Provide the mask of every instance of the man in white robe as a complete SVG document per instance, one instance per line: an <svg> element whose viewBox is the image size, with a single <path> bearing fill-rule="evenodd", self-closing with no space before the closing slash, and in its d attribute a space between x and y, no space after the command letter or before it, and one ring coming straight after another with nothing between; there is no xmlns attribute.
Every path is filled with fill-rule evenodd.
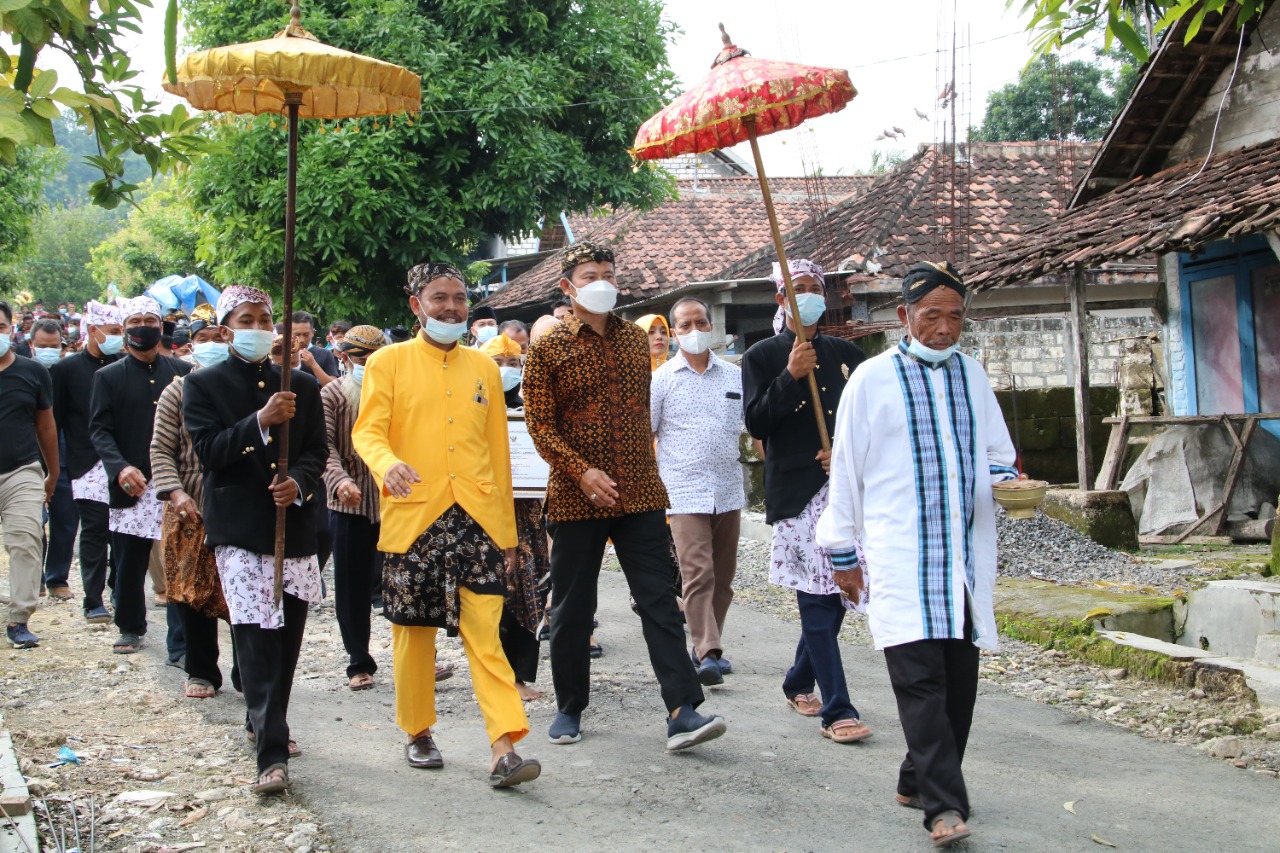
<svg viewBox="0 0 1280 853"><path fill-rule="evenodd" d="M898 802L921 810L936 846L946 846L968 836L969 805L961 768L977 690L979 649L997 646L992 596L996 572L996 538L992 483L1016 477L1015 452L987 376L978 362L956 351L965 313L965 287L949 264L920 264L903 279L904 305L897 310L907 332L899 346L865 362L851 377L838 408L831 469L830 501L817 526L817 544L830 551L834 568L865 573L868 617L876 648L884 651L908 747L898 778ZM862 593L861 583L844 586L857 599Z"/></svg>

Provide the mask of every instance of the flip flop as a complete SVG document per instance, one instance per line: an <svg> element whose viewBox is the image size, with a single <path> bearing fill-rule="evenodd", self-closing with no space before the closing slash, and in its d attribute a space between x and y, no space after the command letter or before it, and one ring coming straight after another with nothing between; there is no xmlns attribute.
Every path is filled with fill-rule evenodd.
<svg viewBox="0 0 1280 853"><path fill-rule="evenodd" d="M909 796L900 794L895 794L895 801L901 806L913 809L923 810L924 806L918 795L913 795Z"/></svg>
<svg viewBox="0 0 1280 853"><path fill-rule="evenodd" d="M184 694L186 698L201 699L212 698L216 696L217 690L209 681L199 678L188 678L185 685Z"/></svg>
<svg viewBox="0 0 1280 853"><path fill-rule="evenodd" d="M371 674L365 673L358 673L350 677L348 686L351 691L358 691L367 690L372 688L376 685Z"/></svg>
<svg viewBox="0 0 1280 853"><path fill-rule="evenodd" d="M937 831L939 823L953 831L948 835L938 837L931 835L935 848L944 848L970 837L971 833L967 827L960 829L955 828L964 825L964 821L956 810L948 810L939 814L933 821L933 832Z"/></svg>
<svg viewBox="0 0 1280 853"><path fill-rule="evenodd" d="M264 795L283 793L289 789L290 783L287 764L277 763L270 766L257 776L257 780L252 789L255 794Z"/></svg>
<svg viewBox="0 0 1280 853"><path fill-rule="evenodd" d="M133 654L138 652L143 646L143 642L141 636L130 634L121 634L119 638L113 643L112 650L114 654Z"/></svg>
<svg viewBox="0 0 1280 853"><path fill-rule="evenodd" d="M797 713L803 716L810 717L818 716L821 712L822 703L815 694L811 693L805 694L797 694L787 698L787 704Z"/></svg>
<svg viewBox="0 0 1280 853"><path fill-rule="evenodd" d="M302 749L294 739L290 738L288 742L288 754L291 759L302 756ZM256 745L256 733L252 731L246 731L247 737L250 744Z"/></svg>
<svg viewBox="0 0 1280 853"><path fill-rule="evenodd" d="M837 720L829 726L822 726L821 731L823 737L830 739L837 743L855 743L863 741L872 737L873 733L866 725L856 718Z"/></svg>

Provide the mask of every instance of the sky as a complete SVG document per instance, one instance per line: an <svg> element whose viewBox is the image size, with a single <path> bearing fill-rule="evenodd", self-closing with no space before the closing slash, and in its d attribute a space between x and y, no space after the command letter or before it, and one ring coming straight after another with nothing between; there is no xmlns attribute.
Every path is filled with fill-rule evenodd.
<svg viewBox="0 0 1280 853"><path fill-rule="evenodd" d="M959 9L958 41L972 45L967 52L962 49L957 70L957 89L968 96L968 117L958 105L957 125L980 124L988 93L1015 81L1031 54L1023 25L1002 0L896 0L887 3L849 0L667 0L666 15L680 29L669 49L670 63L683 85L690 85L706 74L721 44L717 24L723 22L736 43L756 56L847 69L859 94L842 112L810 120L801 126L760 140L767 173L776 176L795 176L821 169L824 175L853 174L869 168L874 150L912 154L919 145L942 137L936 98L950 74L953 11ZM152 0L156 7L144 10L143 32L130 47L141 85L153 96L168 98L159 87L163 71L163 0ZM71 69L54 51L44 51L40 65L57 69L64 86L74 79ZM906 132L901 138L876 141L878 134L896 127ZM732 151L749 164L750 150L744 142ZM919 119L916 109L930 117ZM282 26L287 16L282 3Z"/></svg>

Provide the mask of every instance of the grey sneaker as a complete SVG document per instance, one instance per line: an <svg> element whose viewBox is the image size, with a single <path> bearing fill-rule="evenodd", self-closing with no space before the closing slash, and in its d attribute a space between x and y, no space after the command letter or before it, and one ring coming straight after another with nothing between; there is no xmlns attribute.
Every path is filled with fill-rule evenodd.
<svg viewBox="0 0 1280 853"><path fill-rule="evenodd" d="M667 747L670 752L685 749L721 736L727 731L727 726L723 718L718 716L704 716L699 714L689 705L681 707L676 717L668 720L668 736Z"/></svg>
<svg viewBox="0 0 1280 853"><path fill-rule="evenodd" d="M27 649L39 647L40 639L29 630L27 623L18 623L7 625L6 632L7 640L17 649Z"/></svg>
<svg viewBox="0 0 1280 853"><path fill-rule="evenodd" d="M572 744L581 741L580 714L568 714L558 711L548 731L548 738L552 744Z"/></svg>

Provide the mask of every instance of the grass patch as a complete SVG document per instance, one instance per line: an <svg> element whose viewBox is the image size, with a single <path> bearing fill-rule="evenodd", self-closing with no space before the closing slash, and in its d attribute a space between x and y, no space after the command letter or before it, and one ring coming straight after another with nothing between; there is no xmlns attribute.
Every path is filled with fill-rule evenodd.
<svg viewBox="0 0 1280 853"><path fill-rule="evenodd" d="M1174 684L1186 684L1193 666L1191 662L1174 660L1159 653L1119 645L1097 635L1089 620L1059 620L1004 614L997 614L997 628L1004 635L1049 649L1062 651L1072 656L1104 667L1128 669L1131 675L1153 681Z"/></svg>

